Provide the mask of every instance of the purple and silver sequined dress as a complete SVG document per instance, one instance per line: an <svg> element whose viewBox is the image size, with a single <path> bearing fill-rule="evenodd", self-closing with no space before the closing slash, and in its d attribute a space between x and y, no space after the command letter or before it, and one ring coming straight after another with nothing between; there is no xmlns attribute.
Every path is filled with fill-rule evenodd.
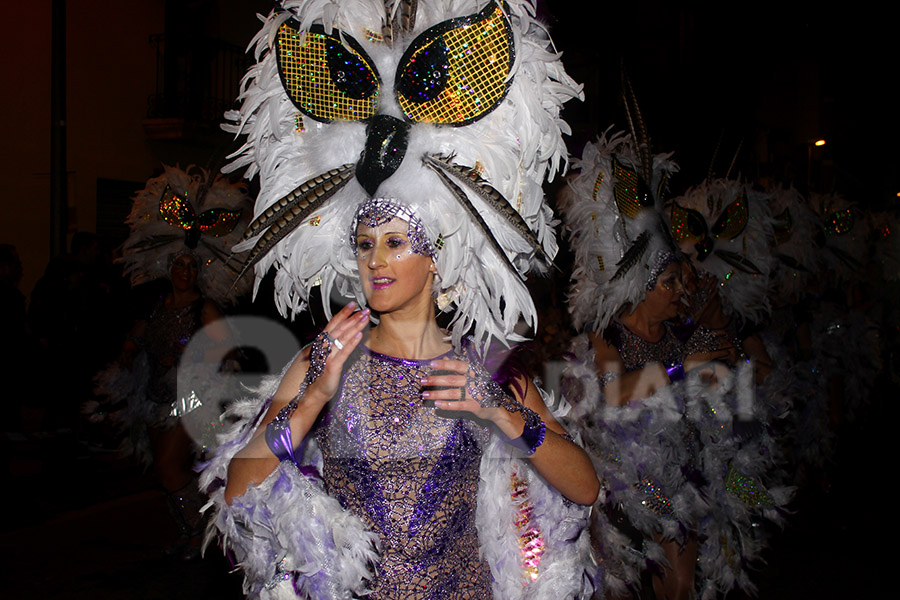
<svg viewBox="0 0 900 600"><path fill-rule="evenodd" d="M429 373L428 361L398 359L364 349L345 371L341 392L314 432L323 456L323 475L326 491L363 520L381 539L381 554L370 599L480 599L492 597L490 568L479 556L479 542L475 519L482 450L491 432L470 420L438 417L438 411L423 404L419 379Z"/></svg>

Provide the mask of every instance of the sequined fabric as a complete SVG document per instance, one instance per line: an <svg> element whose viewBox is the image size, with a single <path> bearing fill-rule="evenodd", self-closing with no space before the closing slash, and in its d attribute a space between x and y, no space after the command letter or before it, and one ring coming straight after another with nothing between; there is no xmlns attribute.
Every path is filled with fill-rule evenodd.
<svg viewBox="0 0 900 600"><path fill-rule="evenodd" d="M381 537L381 561L377 568L371 599L491 599L490 568L480 559L475 514L482 449L491 432L469 420L441 417L439 411L422 403L419 379L429 373L428 361L402 360L366 350L357 353L344 375L341 393L314 433L323 454L323 478L327 492L366 522Z"/></svg>
<svg viewBox="0 0 900 600"><path fill-rule="evenodd" d="M674 333L673 327L669 323L665 323L665 332L662 338L656 342L649 342L633 333L618 321L611 321L609 328L609 336L617 349L622 360L626 371L638 370L652 363L661 363L666 365L683 363L684 359L693 354L711 352L717 349L719 344L713 331L701 328L697 329L686 342L682 342Z"/></svg>
<svg viewBox="0 0 900 600"><path fill-rule="evenodd" d="M183 351L193 335L200 327L200 309L204 299L198 300L184 307L168 308L161 302L151 315L146 328L143 340L143 347L147 354L149 369L149 374L147 398L160 406L160 422L167 417L177 396L177 368Z"/></svg>

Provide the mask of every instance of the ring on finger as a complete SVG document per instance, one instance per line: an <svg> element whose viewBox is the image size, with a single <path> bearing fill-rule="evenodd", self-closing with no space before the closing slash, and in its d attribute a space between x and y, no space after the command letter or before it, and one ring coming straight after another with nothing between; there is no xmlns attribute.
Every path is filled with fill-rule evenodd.
<svg viewBox="0 0 900 600"><path fill-rule="evenodd" d="M344 344L337 338L332 338L332 342L335 347L339 350L343 350L344 346Z"/></svg>

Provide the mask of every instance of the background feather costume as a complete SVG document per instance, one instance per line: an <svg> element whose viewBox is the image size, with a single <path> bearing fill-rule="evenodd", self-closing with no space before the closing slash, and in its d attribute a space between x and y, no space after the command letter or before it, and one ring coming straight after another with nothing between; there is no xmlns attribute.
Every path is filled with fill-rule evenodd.
<svg viewBox="0 0 900 600"><path fill-rule="evenodd" d="M763 548L766 538L756 528L762 518L777 521L791 491L779 485L782 476L773 438L758 423L769 423L769 398L784 399L776 377L765 391L754 388L749 364L729 371L716 386L705 385L695 373L656 390L651 396L619 406L607 405L603 390L616 374L599 374L593 345L586 332L573 340L571 359L564 375L563 397L574 406L568 418L576 425L593 458L605 492L592 513L592 540L603 569L607 588L619 593L638 593L643 570L659 574L666 563L663 548L655 540L685 543L694 535L698 541L697 592L705 599L735 588L753 590L747 568ZM597 333L623 326L612 320L641 302L656 283L655 275L676 258L677 249L661 214L666 177L678 169L667 154L650 156L646 145L636 148L632 136L603 134L596 144L588 144L576 166L580 168L560 197L564 220L577 258L569 300L574 323L583 331ZM683 345L684 356L718 348L710 330L698 329Z"/></svg>
<svg viewBox="0 0 900 600"><path fill-rule="evenodd" d="M199 266L197 285L203 297L219 305L231 305L250 290L249 282L234 283L235 267L240 264L232 255L231 248L239 239L248 222L252 200L243 182L232 182L226 178L192 165L185 170L165 165L165 173L148 180L144 188L134 195L132 209L126 221L131 232L123 247L122 261L133 286L168 278L174 256L188 252ZM145 465L151 464L152 458L146 426L166 423L171 426L180 418L203 449L213 448L218 427L219 401L231 398L235 392L218 374L221 364L205 362L202 356L209 343L200 335L188 353L167 372L164 384L174 395L168 405L150 401L150 368L145 351L137 355L131 368L126 368L115 361L96 376L96 392L112 405L121 404L125 406L119 415L119 423L125 435L124 450L135 455ZM188 340L181 340L182 345L188 346Z"/></svg>
<svg viewBox="0 0 900 600"><path fill-rule="evenodd" d="M244 271L255 270L257 283L274 264L276 305L283 314L292 315L307 308L312 287L321 285L323 307L329 316L333 296L365 302L350 238L358 205L370 198L390 203L420 223L410 237L424 237L437 250L434 257L438 275L433 292L440 308L455 309L451 330L454 346L483 354L491 338L507 343L521 339L513 330L521 320L535 326L535 308L522 280L529 269L545 267L557 252L553 214L543 201L542 183L562 167L567 157L561 134L569 130L558 114L564 101L581 96L581 90L565 72L530 0L415 2L287 0L268 16L252 44L257 61L243 80L240 110L227 113L227 129L247 138L226 169L246 168L247 177L259 176L261 188L253 220L237 250L250 250ZM223 448L202 474L201 484L210 494L215 527L245 573L245 593L259 598L351 598L368 592L378 553L377 538L359 519L341 507L303 467L285 461L261 484L227 506L223 486L229 461L254 432L273 387L262 388L257 398L235 407L236 426L223 437ZM481 551L491 568L495 598L582 598L591 592L585 508L570 505L495 438L482 455L477 518ZM318 467L317 448L311 441L300 462Z"/></svg>

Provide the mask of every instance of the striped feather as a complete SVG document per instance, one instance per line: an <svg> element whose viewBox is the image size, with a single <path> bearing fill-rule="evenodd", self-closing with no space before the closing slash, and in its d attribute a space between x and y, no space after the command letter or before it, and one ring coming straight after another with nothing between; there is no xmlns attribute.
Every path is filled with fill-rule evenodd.
<svg viewBox="0 0 900 600"><path fill-rule="evenodd" d="M284 209L278 209L278 216L266 220L268 227L247 256L245 263L235 281L236 282L272 249L279 242L301 224L305 218L321 206L333 195L351 181L355 169L352 164L348 170L347 165L335 171L339 173L329 177L318 176L309 181L318 182L316 186L306 187L309 182L300 186L287 196L295 200ZM275 204L284 203L283 199Z"/></svg>
<svg viewBox="0 0 900 600"><path fill-rule="evenodd" d="M285 196L268 207L258 216L253 220L244 233L242 239L247 240L257 236L265 229L274 223L289 211L296 215L300 211L306 211L311 204L314 208L339 190L355 175L355 164L346 164L338 168L330 170L303 183Z"/></svg>
<svg viewBox="0 0 900 600"><path fill-rule="evenodd" d="M425 163L436 172L441 180L452 194L464 208L472 220L482 232L490 245L502 259L511 272L524 281L525 277L517 270L508 257L486 223L483 218L475 207L469 200L464 191L449 178L442 169L428 161Z"/></svg>
<svg viewBox="0 0 900 600"><path fill-rule="evenodd" d="M424 160L429 164L455 176L459 180L472 190L490 207L497 213L503 217L520 236L530 243L534 250L548 265L552 263L552 259L547 255L533 230L528 225L522 216L498 190L486 182L475 169L463 166L450 162L451 157L439 155L427 155Z"/></svg>
<svg viewBox="0 0 900 600"><path fill-rule="evenodd" d="M624 254L622 258L617 264L618 269L610 279L610 283L622 277L636 265L640 261L649 245L650 239L650 234L646 231L642 231L632 243Z"/></svg>

